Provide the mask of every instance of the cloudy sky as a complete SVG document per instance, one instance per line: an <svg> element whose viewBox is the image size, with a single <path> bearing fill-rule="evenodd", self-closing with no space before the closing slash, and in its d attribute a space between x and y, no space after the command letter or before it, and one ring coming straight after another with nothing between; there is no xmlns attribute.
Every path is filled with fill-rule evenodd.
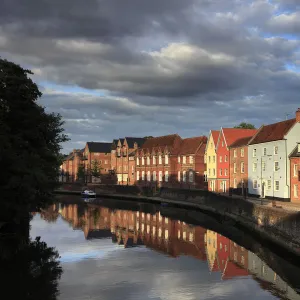
<svg viewBox="0 0 300 300"><path fill-rule="evenodd" d="M184 137L208 134L209 130L236 125L244 120L259 126L263 123L270 123L285 119L288 113L291 118L300 104L300 0L91 0L87 1L77 0L1 0L0 5L0 56L33 70L35 79L43 92L41 103L50 111L59 112L65 119L65 129L72 140L64 145L64 152L84 146L85 141L106 141L125 136L163 135L177 133Z"/></svg>

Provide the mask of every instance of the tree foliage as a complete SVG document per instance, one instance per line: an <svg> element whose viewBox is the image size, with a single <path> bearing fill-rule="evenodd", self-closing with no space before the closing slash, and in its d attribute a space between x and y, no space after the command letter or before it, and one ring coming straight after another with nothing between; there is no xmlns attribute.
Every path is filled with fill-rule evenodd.
<svg viewBox="0 0 300 300"><path fill-rule="evenodd" d="M91 166L91 168L90 173L93 177L98 178L100 177L102 168L100 163L98 162L100 161L94 160L93 159Z"/></svg>
<svg viewBox="0 0 300 300"><path fill-rule="evenodd" d="M77 176L78 180L84 180L86 175L86 173L84 165L80 164L77 171Z"/></svg>
<svg viewBox="0 0 300 300"><path fill-rule="evenodd" d="M1 167L0 178L1 204L7 208L12 209L28 207L33 208L45 207L47 203L50 203L53 197L52 193L58 184L59 167L62 162L62 158L60 154L60 144L68 140L67 136L63 132L63 122L59 114L51 113L47 113L44 107L38 104L38 100L42 95L37 86L30 77L32 71L24 69L20 66L6 60L0 59L0 161Z"/></svg>
<svg viewBox="0 0 300 300"><path fill-rule="evenodd" d="M243 122L240 123L240 124L234 127L235 128L250 129L256 129L254 125L249 123Z"/></svg>

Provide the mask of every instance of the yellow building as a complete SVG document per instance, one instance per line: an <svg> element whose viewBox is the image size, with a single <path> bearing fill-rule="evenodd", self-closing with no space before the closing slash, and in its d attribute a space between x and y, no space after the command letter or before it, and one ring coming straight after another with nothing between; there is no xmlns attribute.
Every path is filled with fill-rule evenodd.
<svg viewBox="0 0 300 300"><path fill-rule="evenodd" d="M206 171L206 176L208 183L208 190L213 191L217 190L216 189L217 168L217 163L216 146L219 135L219 131L213 130L211 130L209 136L205 151Z"/></svg>
<svg viewBox="0 0 300 300"><path fill-rule="evenodd" d="M217 271L219 268L218 264L217 247L217 233L213 231L209 230L207 230L205 236L204 236L206 247L206 252L209 269L212 272Z"/></svg>

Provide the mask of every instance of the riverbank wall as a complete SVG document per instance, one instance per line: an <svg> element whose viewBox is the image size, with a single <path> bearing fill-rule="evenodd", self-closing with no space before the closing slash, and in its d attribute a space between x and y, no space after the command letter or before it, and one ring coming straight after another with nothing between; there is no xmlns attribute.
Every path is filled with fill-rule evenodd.
<svg viewBox="0 0 300 300"><path fill-rule="evenodd" d="M163 188L159 189L154 197L147 189L143 190L136 186L102 186L90 187L94 189L99 197L155 203L166 203L169 205L195 210L199 210L215 216L220 219L221 222L228 219L235 222L236 226L243 227L258 234L263 238L267 239L284 248L291 251L300 256L300 213L272 207L260 205L240 198L235 198L202 190L177 189L169 188ZM79 191L62 189L67 193L79 194Z"/></svg>

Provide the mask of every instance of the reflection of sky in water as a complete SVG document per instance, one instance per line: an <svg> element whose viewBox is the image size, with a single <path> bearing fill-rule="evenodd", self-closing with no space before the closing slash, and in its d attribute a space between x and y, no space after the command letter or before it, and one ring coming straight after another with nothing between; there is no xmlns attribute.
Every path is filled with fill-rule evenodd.
<svg viewBox="0 0 300 300"><path fill-rule="evenodd" d="M41 236L42 240L59 251L64 272L60 282L60 288L61 294L59 299L82 300L88 299L115 300L131 299L135 300L154 299L178 300L215 299L251 300L256 299L277 299L268 292L260 288L257 282L250 277L240 277L229 280L221 281L221 274L217 272L209 273L207 261L201 261L191 257L183 256L176 258L170 258L161 253L156 252L144 247L131 248L125 249L121 246L112 243L111 239L105 239L85 240L82 230L73 230L69 224L60 218L54 223L48 223L36 215L31 222L31 237Z"/></svg>

